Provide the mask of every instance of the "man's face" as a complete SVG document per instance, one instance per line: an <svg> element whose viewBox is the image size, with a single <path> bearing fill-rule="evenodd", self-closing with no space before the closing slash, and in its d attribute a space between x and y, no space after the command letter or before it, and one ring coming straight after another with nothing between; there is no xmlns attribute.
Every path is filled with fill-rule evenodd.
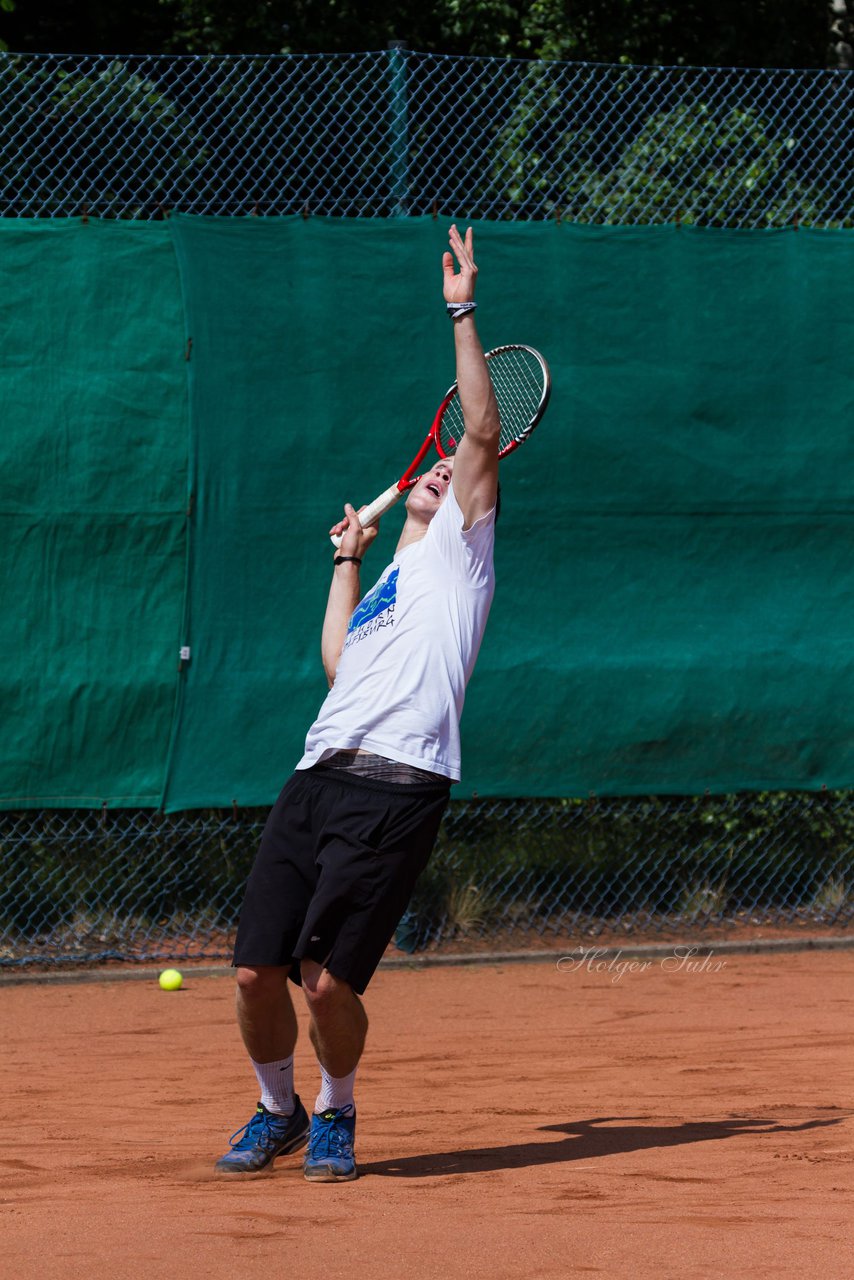
<svg viewBox="0 0 854 1280"><path fill-rule="evenodd" d="M454 460L450 458L439 462L420 477L410 492L406 502L407 509L430 520L446 497L450 486Z"/></svg>

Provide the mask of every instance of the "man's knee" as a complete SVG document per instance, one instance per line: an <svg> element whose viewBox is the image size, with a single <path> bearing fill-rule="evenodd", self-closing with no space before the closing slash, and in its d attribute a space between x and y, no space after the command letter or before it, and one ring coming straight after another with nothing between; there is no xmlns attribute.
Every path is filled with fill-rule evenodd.
<svg viewBox="0 0 854 1280"><path fill-rule="evenodd" d="M359 1001L348 982L335 977L321 965L313 961L303 960L300 965L302 984L308 1006L312 1012L322 1014Z"/></svg>
<svg viewBox="0 0 854 1280"><path fill-rule="evenodd" d="M236 973L237 987L240 998L248 1002L257 1002L280 997L287 989L287 969L279 966L260 966L254 967L238 966Z"/></svg>

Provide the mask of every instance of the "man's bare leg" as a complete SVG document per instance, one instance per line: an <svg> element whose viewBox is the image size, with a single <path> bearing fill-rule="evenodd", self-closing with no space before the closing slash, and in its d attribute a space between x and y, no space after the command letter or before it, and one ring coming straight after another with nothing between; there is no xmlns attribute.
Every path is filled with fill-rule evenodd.
<svg viewBox="0 0 854 1280"><path fill-rule="evenodd" d="M310 1037L321 1066L322 1078L321 1091L316 1102L304 1172L307 1180L326 1182L349 1181L357 1176L354 1154L355 1110L353 1091L355 1072L364 1047L368 1022L362 1002L347 983L338 979L314 962L303 960L301 964L303 987L310 1014Z"/></svg>
<svg viewBox="0 0 854 1280"><path fill-rule="evenodd" d="M314 961L303 959L300 966L304 991L311 1018L309 1034L319 1062L329 1075L336 1078L348 1077L356 1068L363 1051L368 1027L368 1020L362 1003L348 983L338 979Z"/></svg>
<svg viewBox="0 0 854 1280"><path fill-rule="evenodd" d="M281 966L238 967L236 1003L238 1025L261 1089L261 1104L247 1125L233 1136L230 1150L215 1163L216 1173L229 1176L252 1176L270 1169L277 1156L291 1154L306 1145L310 1119L293 1089L293 1056L297 1035L296 1017L287 986L287 969Z"/></svg>
<svg viewBox="0 0 854 1280"><path fill-rule="evenodd" d="M288 989L287 969L283 967L260 966L252 968L239 967L237 971L236 1007L238 1024L244 1044L253 1062L266 1063L286 1058L293 1054L297 1038L297 1019Z"/></svg>

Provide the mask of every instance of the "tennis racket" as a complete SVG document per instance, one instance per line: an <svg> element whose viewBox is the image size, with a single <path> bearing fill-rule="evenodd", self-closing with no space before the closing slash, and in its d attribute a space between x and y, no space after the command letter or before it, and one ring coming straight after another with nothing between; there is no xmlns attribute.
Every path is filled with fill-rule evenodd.
<svg viewBox="0 0 854 1280"><path fill-rule="evenodd" d="M541 354L529 346L517 344L501 346L485 354L498 406L500 422L499 460L511 454L529 437L543 416L550 398L551 380L547 363ZM416 474L432 444L441 459L454 454L464 434L463 416L456 381L443 398L428 434L412 462L399 479L358 514L363 527L374 523L413 487L420 476ZM341 544L341 535L332 535L334 546Z"/></svg>

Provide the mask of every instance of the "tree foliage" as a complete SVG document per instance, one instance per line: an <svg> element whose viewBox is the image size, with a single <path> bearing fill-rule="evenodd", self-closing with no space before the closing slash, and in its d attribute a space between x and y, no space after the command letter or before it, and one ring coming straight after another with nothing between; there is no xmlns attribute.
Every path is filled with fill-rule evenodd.
<svg viewBox="0 0 854 1280"><path fill-rule="evenodd" d="M535 62L527 69L513 109L497 140L480 199L511 211L514 216L538 216L545 207L576 222L623 223L676 220L682 224L776 226L827 220L843 212L829 207L831 195L819 172L813 176L803 158L816 146L809 119L787 130L779 130L755 108L743 104L707 101L701 87L692 99L648 115L639 129L604 130L594 115L580 127L547 66Z"/></svg>
<svg viewBox="0 0 854 1280"><path fill-rule="evenodd" d="M128 0L120 6L108 0L42 0L10 10L13 0L0 0L0 38L14 51L137 53L276 53L353 52L384 48L391 39L404 40L410 49L429 52L663 65L822 67L828 57L828 9L814 0L692 0L437 0L430 6L410 0L158 0Z"/></svg>

